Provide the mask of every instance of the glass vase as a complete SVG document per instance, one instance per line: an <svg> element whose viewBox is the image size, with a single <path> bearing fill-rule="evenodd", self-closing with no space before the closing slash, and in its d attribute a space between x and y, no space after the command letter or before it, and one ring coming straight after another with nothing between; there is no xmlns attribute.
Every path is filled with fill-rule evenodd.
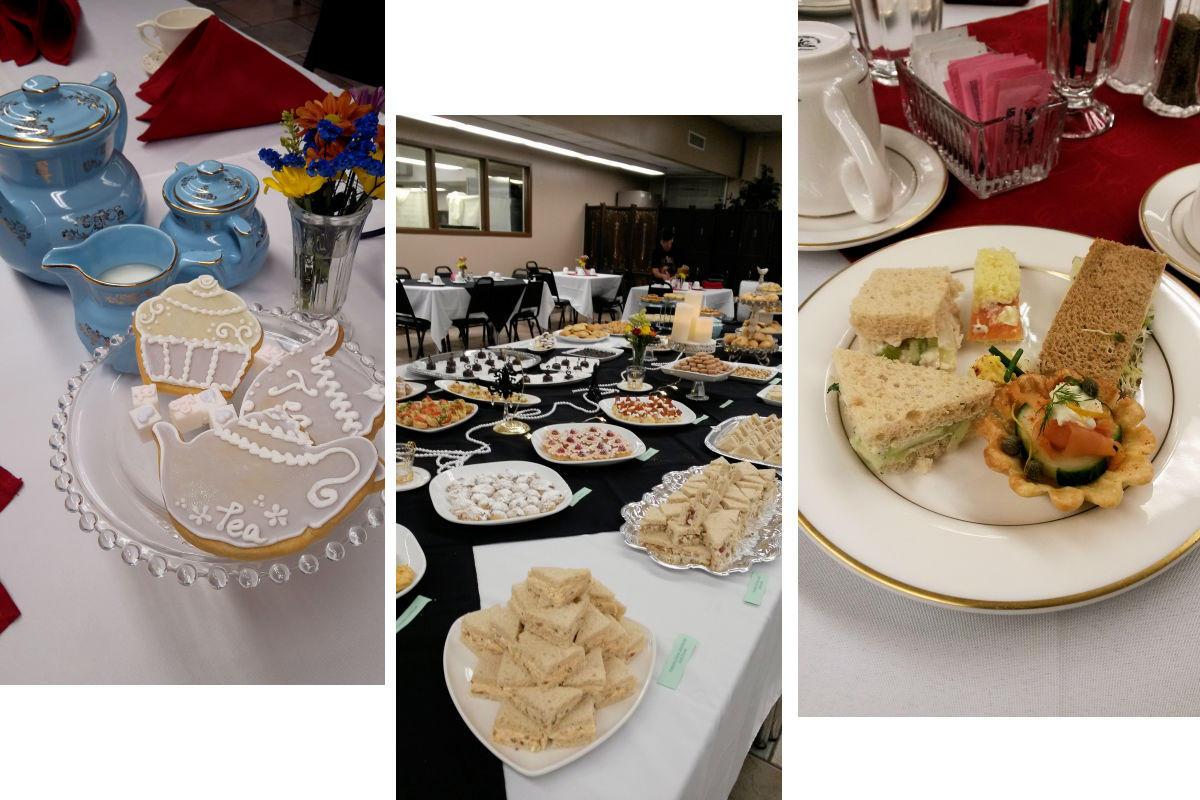
<svg viewBox="0 0 1200 800"><path fill-rule="evenodd" d="M306 211L293 199L289 199L293 236L293 310L318 320L338 315L347 295L356 252L365 222L371 210L370 202L357 211L345 215L327 216ZM351 335L350 326L338 316L347 337Z"/></svg>

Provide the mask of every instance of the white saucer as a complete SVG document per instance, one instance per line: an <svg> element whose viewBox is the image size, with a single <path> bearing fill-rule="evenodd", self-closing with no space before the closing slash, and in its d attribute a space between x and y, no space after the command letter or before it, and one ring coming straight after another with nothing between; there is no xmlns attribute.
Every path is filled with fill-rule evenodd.
<svg viewBox="0 0 1200 800"><path fill-rule="evenodd" d="M629 386L627 381L623 380L615 386L622 391L634 393L640 393L650 391L654 388L645 380L643 380L641 387L636 389Z"/></svg>
<svg viewBox="0 0 1200 800"><path fill-rule="evenodd" d="M1168 256L1172 264L1193 279L1200 280L1200 243L1190 242L1183 229L1183 224L1200 180L1200 164L1193 164L1174 171L1156 181L1147 191L1141 201L1139 211L1139 222L1145 238L1154 249Z"/></svg>
<svg viewBox="0 0 1200 800"><path fill-rule="evenodd" d="M413 465L413 478L409 482L402 484L397 483L396 492L402 492L409 491L420 488L428 483L431 478L430 472L421 467Z"/></svg>
<svg viewBox="0 0 1200 800"><path fill-rule="evenodd" d="M886 238L910 227L929 215L944 196L948 183L948 173L936 151L922 140L911 133L885 124L882 128L887 163L892 173L894 208L892 215L879 222L869 223L852 213L823 217L798 216L799 251L830 250L869 243Z"/></svg>
<svg viewBox="0 0 1200 800"><path fill-rule="evenodd" d="M824 17L849 15L851 11L851 3L840 0L798 0L798 13L803 16Z"/></svg>
<svg viewBox="0 0 1200 800"><path fill-rule="evenodd" d="M160 68L169 55L160 49L154 48L143 56L141 63L144 70L147 74L152 75Z"/></svg>

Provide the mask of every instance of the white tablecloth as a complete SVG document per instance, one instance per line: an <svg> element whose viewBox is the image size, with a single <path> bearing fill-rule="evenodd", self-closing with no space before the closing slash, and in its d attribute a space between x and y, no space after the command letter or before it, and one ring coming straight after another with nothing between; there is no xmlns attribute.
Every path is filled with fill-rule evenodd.
<svg viewBox="0 0 1200 800"><path fill-rule="evenodd" d="M593 298L597 297L606 300L614 299L620 286L621 275L601 274L593 276L567 275L557 270L554 277L559 298L569 302L581 318L592 320L594 312Z"/></svg>
<svg viewBox="0 0 1200 800"><path fill-rule="evenodd" d="M627 615L647 627L657 648L655 673L642 703L621 729L587 756L548 775L530 779L504 767L508 800L607 800L614 796L614 781L631 780L626 796L662 800L727 800L753 738L781 691L781 560L756 567L769 581L761 607L743 603L748 578L745 573L721 579L691 570L669 570L652 563L645 554L626 547L616 532L600 534L474 547L481 604L507 603L513 584L522 580L531 566L588 567L627 607ZM672 691L656 683L677 637L684 632L699 642L678 688Z"/></svg>
<svg viewBox="0 0 1200 800"><path fill-rule="evenodd" d="M0 576L23 615L0 635L0 683L76 682L81 683L334 683L383 682L386 621L384 535L370 528L366 544L350 548L342 563L323 562L315 575L294 574L289 582L278 586L267 580L249 592L233 584L218 592L206 585L180 586L171 572L159 580L148 574L145 563L127 568L116 551L102 552L93 533L82 533L53 483L48 440L57 399L88 354L74 333L73 307L67 289L37 283L0 264L1 330L12 344L0 357L7 378L0 381L4 412L0 427L0 463L26 482L21 492L0 515ZM0 91L13 91L27 77L41 73L76 82L89 82L106 69L114 72L129 106L129 131L124 152L142 176L148 203L147 224L157 225L166 213L160 188L176 163L218 159L250 168L259 178L268 173L255 154L262 146L278 146L278 124L144 144L135 139L147 125L133 119L148 108L134 93L146 76L140 64L146 49L138 40L135 24L175 5L167 0L132 0L87 5L73 63L62 67L40 60L22 68L0 62ZM345 311L356 327L354 339L381 364L392 339L384 320L384 236L361 241ZM285 198L275 192L257 199L272 240L261 274L235 290L249 302L290 307L291 233ZM378 202L365 228L383 227L384 210Z"/></svg>
<svg viewBox="0 0 1200 800"><path fill-rule="evenodd" d="M414 285L407 282L404 287L415 314L418 318L429 320L431 325L429 335L438 351L441 350L442 341L451 328L451 320L465 317L471 296L465 287L449 285L439 286L431 285ZM541 295L537 321L545 328L549 326L549 318L554 306L554 300L549 291L545 289Z"/></svg>
<svg viewBox="0 0 1200 800"><path fill-rule="evenodd" d="M720 310L722 314L728 317L732 317L734 313L734 296L731 289L700 289L704 297L703 302L704 307ZM625 304L622 318L628 320L633 314L642 309L642 299L648 290L647 286L631 287Z"/></svg>

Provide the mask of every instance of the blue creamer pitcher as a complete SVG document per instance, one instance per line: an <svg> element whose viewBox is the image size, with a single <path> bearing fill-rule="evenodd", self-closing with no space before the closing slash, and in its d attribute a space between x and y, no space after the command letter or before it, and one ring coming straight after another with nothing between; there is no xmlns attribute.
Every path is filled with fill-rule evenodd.
<svg viewBox="0 0 1200 800"><path fill-rule="evenodd" d="M42 257L50 248L78 241L113 224L143 222L146 202L141 180L133 165L122 155L127 126L127 110L112 73L104 73L91 84L61 83L51 76L34 76L25 81L19 90L0 96L0 257L13 268L36 280L61 285L61 272L41 270Z"/></svg>
<svg viewBox="0 0 1200 800"><path fill-rule="evenodd" d="M110 337L126 334L138 305L176 283L187 282L203 274L212 274L220 268L221 255L218 251L181 253L171 237L157 228L139 224L123 224L102 229L78 244L53 249L46 253L39 268L58 277L69 288L74 306L77 335L89 352L98 347L108 345ZM111 354L106 362L121 372L138 373L132 335Z"/></svg>

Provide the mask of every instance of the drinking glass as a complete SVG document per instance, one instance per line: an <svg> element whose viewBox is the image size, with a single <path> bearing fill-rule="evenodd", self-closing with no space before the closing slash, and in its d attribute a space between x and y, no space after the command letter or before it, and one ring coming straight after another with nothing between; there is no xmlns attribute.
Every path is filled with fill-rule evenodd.
<svg viewBox="0 0 1200 800"><path fill-rule="evenodd" d="M416 444L412 441L397 443L396 450L397 454L396 463L396 480L398 485L410 482L413 477L413 465L416 449Z"/></svg>
<svg viewBox="0 0 1200 800"><path fill-rule="evenodd" d="M859 41L859 49L868 60L871 74L876 82L891 86L899 85L895 61L907 56L915 36L940 30L942 24L943 0L852 0L851 5Z"/></svg>
<svg viewBox="0 0 1200 800"><path fill-rule="evenodd" d="M1113 127L1114 113L1107 105L1094 99L1093 93L1107 79L1121 0L1050 0L1048 7L1048 30L1047 63L1055 88L1067 101L1067 113L1062 136L1066 138L1089 138L1100 134Z"/></svg>

